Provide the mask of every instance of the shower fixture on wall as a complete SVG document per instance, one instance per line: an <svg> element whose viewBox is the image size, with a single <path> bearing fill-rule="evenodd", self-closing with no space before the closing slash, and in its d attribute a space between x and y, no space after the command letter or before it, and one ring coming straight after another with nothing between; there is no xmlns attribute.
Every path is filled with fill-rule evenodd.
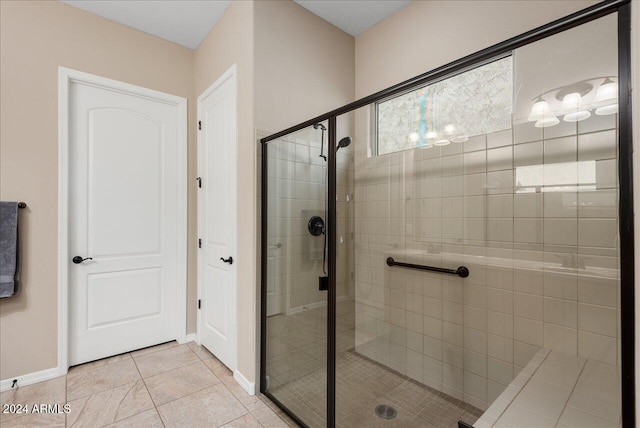
<svg viewBox="0 0 640 428"><path fill-rule="evenodd" d="M346 148L347 147L351 144L352 140L351 137L347 136L347 137L342 138L338 143L336 150L336 151L342 148Z"/></svg>
<svg viewBox="0 0 640 428"><path fill-rule="evenodd" d="M618 85L614 76L603 76L584 80L568 85L550 90L537 96L533 101L530 114L527 120L535 123L535 127L542 128L554 126L560 123L559 115L566 122L577 122L588 119L592 115L591 111L600 116L618 113Z"/></svg>

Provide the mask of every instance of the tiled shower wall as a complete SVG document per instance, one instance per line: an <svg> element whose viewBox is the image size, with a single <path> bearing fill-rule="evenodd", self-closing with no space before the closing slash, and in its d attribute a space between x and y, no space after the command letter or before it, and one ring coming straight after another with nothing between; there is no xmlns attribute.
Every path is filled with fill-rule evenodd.
<svg viewBox="0 0 640 428"><path fill-rule="evenodd" d="M318 215L326 222L325 206L326 190L326 163L320 156L320 130L309 129L269 143L268 156L268 210L268 275L267 289L275 294L268 300L269 315L279 313L290 314L327 303L327 292L318 290L318 277L323 275L323 254L324 236L312 236L306 227L311 216ZM337 155L338 180L342 185L338 186L338 236L337 293L338 299L344 299L353 294L351 276L353 262L351 246L349 204L346 199L353 194L348 185L353 168L352 155L349 149L342 149ZM326 137L326 131L324 152L326 156ZM259 136L267 133L259 132Z"/></svg>
<svg viewBox="0 0 640 428"><path fill-rule="evenodd" d="M485 410L541 346L614 364L619 362L619 287L617 221L617 143L616 116L593 116L586 121L543 129L526 122L508 130L440 148L411 150L369 158L364 142L356 141L355 197L356 265L356 350L366 356L423 383ZM471 270L469 278L385 266L388 255L399 261L453 268L463 264Z"/></svg>

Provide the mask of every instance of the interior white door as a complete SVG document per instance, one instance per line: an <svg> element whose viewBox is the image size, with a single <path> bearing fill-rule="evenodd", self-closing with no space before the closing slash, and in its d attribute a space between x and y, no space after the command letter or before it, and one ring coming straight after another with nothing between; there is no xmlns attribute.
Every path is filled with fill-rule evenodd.
<svg viewBox="0 0 640 428"><path fill-rule="evenodd" d="M110 88L71 81L69 88L69 330L69 364L74 365L176 339L177 335L176 298L178 284L184 284L177 276L178 202L178 169L176 160L179 137L179 116L176 105ZM79 263L73 261L73 257L90 258Z"/></svg>
<svg viewBox="0 0 640 428"><path fill-rule="evenodd" d="M237 266L243 262L236 258L237 215L236 196L237 187L236 178L237 174L236 151L237 138L236 111L236 88L235 67L226 73L198 98L198 115L200 126L198 137L199 153L199 168L201 188L199 190L199 236L201 248L199 250L199 297L200 301L199 322L200 343L211 351L216 357L232 370L236 369L236 278Z"/></svg>

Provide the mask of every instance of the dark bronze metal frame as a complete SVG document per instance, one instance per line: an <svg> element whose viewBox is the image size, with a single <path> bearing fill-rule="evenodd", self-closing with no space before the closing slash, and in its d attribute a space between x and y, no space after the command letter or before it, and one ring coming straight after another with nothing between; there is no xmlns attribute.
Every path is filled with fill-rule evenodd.
<svg viewBox="0 0 640 428"><path fill-rule="evenodd" d="M304 423L266 389L266 338L267 222L267 146L269 142L323 121L329 120L328 145L328 203L327 226L329 273L327 336L327 427L335 428L335 387L336 383L335 352L336 328L336 268L335 264L336 248L336 121L338 116L426 84L500 56L520 47L618 11L619 123L619 214L621 290L622 427L635 427L635 360L634 246L633 201L631 75L631 0L608 0L467 56L423 74L262 139L262 184L261 221L262 232L261 251L261 310L260 391L268 397L299 425L306 427Z"/></svg>

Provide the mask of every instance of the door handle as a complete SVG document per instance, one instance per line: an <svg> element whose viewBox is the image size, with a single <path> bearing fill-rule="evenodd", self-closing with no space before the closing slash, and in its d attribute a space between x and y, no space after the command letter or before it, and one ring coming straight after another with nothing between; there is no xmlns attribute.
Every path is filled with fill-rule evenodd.
<svg viewBox="0 0 640 428"><path fill-rule="evenodd" d="M225 259L221 257L220 260L224 262L224 263L233 264L233 259L231 256L227 259Z"/></svg>
<svg viewBox="0 0 640 428"><path fill-rule="evenodd" d="M86 260L93 260L91 257L83 258L80 256L74 256L72 260L74 264L79 264Z"/></svg>

